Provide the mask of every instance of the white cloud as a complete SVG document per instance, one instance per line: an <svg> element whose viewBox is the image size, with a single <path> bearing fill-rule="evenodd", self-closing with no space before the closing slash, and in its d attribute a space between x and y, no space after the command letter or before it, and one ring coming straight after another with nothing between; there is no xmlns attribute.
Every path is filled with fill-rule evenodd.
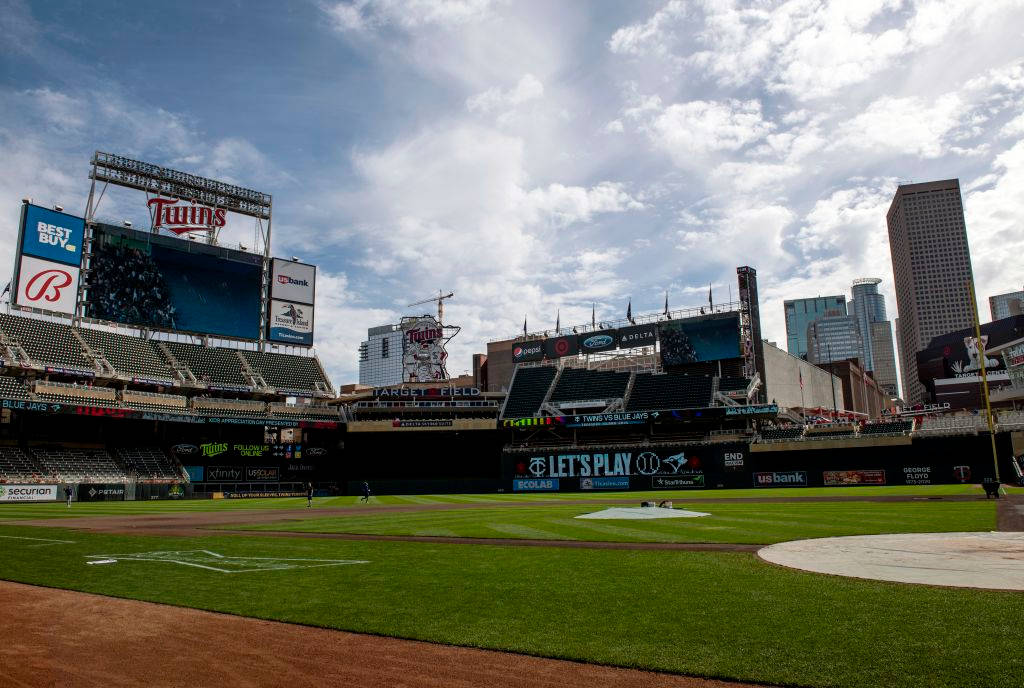
<svg viewBox="0 0 1024 688"><path fill-rule="evenodd" d="M513 88L507 91L494 87L466 99L466 107L470 112L489 113L496 110L513 108L523 103L540 98L544 92L543 84L531 74L525 74Z"/></svg>
<svg viewBox="0 0 1024 688"><path fill-rule="evenodd" d="M725 162L714 168L711 172L711 178L715 183L725 187L730 187L739 192L750 192L780 187L785 185L787 181L801 172L801 167L791 164L777 164L746 162Z"/></svg>
<svg viewBox="0 0 1024 688"><path fill-rule="evenodd" d="M701 156L718 151L735 151L766 136L775 126L763 119L760 102L756 100L732 100L721 102L699 100L662 106L660 97L642 99L640 104L625 111L626 116L636 122L639 129L647 134L656 149L666 151L681 167L693 164L693 156Z"/></svg>
<svg viewBox="0 0 1024 688"><path fill-rule="evenodd" d="M672 0L654 14L647 21L617 29L607 44L613 53L633 55L640 55L650 52L661 54L667 53L670 47L669 43L674 23L685 16L685 4L680 0Z"/></svg>
<svg viewBox="0 0 1024 688"><path fill-rule="evenodd" d="M945 147L952 132L960 125L965 104L957 94L947 94L932 102L916 97L896 98L884 96L874 101L861 113L838 126L837 137L831 148L861 150L889 154L893 153L915 155L927 158L935 158L945 154Z"/></svg>
<svg viewBox="0 0 1024 688"><path fill-rule="evenodd" d="M393 25L408 29L424 26L436 26L453 27L473 21L485 15L491 4L491 0L354 0L321 5L337 30L347 32L360 32L377 29L384 26Z"/></svg>

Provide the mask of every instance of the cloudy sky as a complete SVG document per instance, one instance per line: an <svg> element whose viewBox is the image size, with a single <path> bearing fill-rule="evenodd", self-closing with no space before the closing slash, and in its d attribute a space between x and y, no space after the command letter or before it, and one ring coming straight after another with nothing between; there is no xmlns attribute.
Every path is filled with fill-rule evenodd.
<svg viewBox="0 0 1024 688"><path fill-rule="evenodd" d="M317 349L338 384L357 380L357 348L368 327L397 320L409 303L442 289L454 291L445 319L464 328L451 344L450 373L461 374L489 339L515 334L527 316L531 330L552 328L559 308L563 324L589 321L592 302L600 319L621 318L631 297L634 313L661 310L666 289L673 307L702 304L710 281L723 301L740 264L758 269L764 336L784 344L783 299L848 292L855 277L880 276L891 318L897 314L884 215L898 182L960 178L983 319L987 319L987 295L1021 288L1024 222L1024 0L868 0L828 2L418 0L128 3L0 1L0 265L11 266L21 197L84 212L89 156L98 148L260 189L274 195L274 253L318 263ZM144 197L125 190L105 198L100 217L145 221ZM236 217L224 240L251 242L252 225Z"/></svg>

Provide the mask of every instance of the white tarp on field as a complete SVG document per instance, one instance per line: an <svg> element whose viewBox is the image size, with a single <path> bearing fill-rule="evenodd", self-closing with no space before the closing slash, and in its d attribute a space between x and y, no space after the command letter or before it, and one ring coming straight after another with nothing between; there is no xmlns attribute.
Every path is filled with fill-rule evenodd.
<svg viewBox="0 0 1024 688"><path fill-rule="evenodd" d="M597 512L575 516L579 519L614 519L637 520L673 518L692 518L712 515L708 513L660 507L612 507Z"/></svg>

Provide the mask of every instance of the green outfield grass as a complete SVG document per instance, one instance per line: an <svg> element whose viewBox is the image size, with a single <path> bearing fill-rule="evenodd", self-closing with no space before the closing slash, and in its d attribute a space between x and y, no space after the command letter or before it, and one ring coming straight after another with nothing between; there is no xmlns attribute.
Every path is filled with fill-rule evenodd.
<svg viewBox="0 0 1024 688"><path fill-rule="evenodd" d="M604 509L607 505L596 503L583 506L526 506L448 510L374 513L370 504L365 515L332 516L243 527L248 530L497 538L645 542L704 542L764 544L804 538L908 532L986 531L996 529L995 501L838 502L776 503L675 503L675 508L693 507L712 516L696 518L645 520L582 520L573 517Z"/></svg>
<svg viewBox="0 0 1024 688"><path fill-rule="evenodd" d="M907 686L1019 686L1024 670L1020 648L1024 594L939 588L865 581L806 573L765 564L751 554L605 550L241 537L167 538L101 535L61 528L0 526L0 535L65 540L69 543L1 538L0 578L24 582L333 628L687 674L790 685L895 688ZM369 560L361 565L227 574L160 561L123 561L108 565L86 565L86 555L208 549L226 556Z"/></svg>
<svg viewBox="0 0 1024 688"><path fill-rule="evenodd" d="M975 485L934 485L930 486L882 486L815 488L785 488L630 492L528 493L510 493L463 495L384 495L371 497L370 503L389 505L491 503L498 505L512 502L537 503L584 500L598 502L616 499L636 501L651 500L660 501L664 499L691 502L707 499L746 499L795 498L829 496L867 497L907 495L922 496L984 495L983 489ZM81 516L118 515L259 509L289 509L305 507L306 498L270 498L272 499L180 500L105 502L75 502L69 510L63 502L32 504L0 503L0 520L50 518L73 518ZM360 496L350 496L315 498L316 507L361 505Z"/></svg>

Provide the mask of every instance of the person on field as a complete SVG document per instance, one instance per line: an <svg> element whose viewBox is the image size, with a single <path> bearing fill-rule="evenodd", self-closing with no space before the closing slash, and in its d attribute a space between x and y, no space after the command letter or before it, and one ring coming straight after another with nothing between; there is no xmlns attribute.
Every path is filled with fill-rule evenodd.
<svg viewBox="0 0 1024 688"><path fill-rule="evenodd" d="M307 483L307 487L306 491L307 495L307 508L311 508L312 504L313 496L313 491L314 493L312 482Z"/></svg>
<svg viewBox="0 0 1024 688"><path fill-rule="evenodd" d="M364 481L362 489L363 489L363 496L361 499L362 502L368 502L371 493L368 483Z"/></svg>
<svg viewBox="0 0 1024 688"><path fill-rule="evenodd" d="M64 487L64 491L66 498L67 507L70 508L72 500L72 491L71 486L67 485Z"/></svg>

